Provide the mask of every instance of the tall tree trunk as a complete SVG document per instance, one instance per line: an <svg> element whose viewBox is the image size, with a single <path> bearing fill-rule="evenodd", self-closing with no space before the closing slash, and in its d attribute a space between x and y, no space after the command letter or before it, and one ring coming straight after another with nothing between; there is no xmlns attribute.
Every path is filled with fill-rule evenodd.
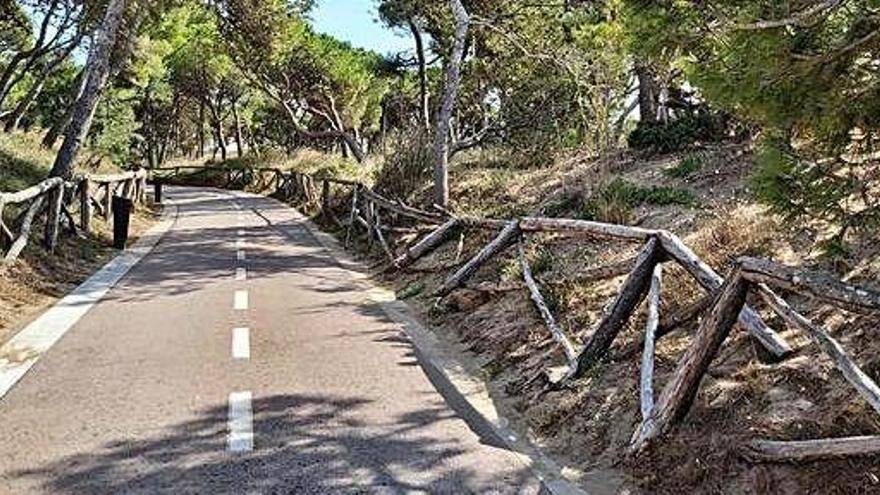
<svg viewBox="0 0 880 495"><path fill-rule="evenodd" d="M73 163L90 129L98 102L109 78L111 69L110 58L125 11L126 0L110 0L101 25L96 32L86 65L88 69L84 89L75 105L71 122L66 131L64 141L51 171L52 176L68 177L72 175Z"/></svg>
<svg viewBox="0 0 880 495"><path fill-rule="evenodd" d="M235 130L235 137L237 149L237 155L240 159L243 156L244 150L243 144L244 142L242 135L241 121L237 106L237 100L232 100L232 111L234 120Z"/></svg>
<svg viewBox="0 0 880 495"><path fill-rule="evenodd" d="M659 101L658 99L659 95L654 72L650 65L642 61L636 61L635 66L635 72L639 82L638 103L639 101L640 122L646 124L653 124L657 122Z"/></svg>
<svg viewBox="0 0 880 495"><path fill-rule="evenodd" d="M448 173L449 150L450 146L449 139L450 121L454 110L461 79L461 67L464 56L470 21L469 15L460 0L450 0L451 5L455 19L455 31L453 49L447 62L446 78L443 98L435 129L434 158L434 189L435 203L444 207L448 205L449 196Z"/></svg>
<svg viewBox="0 0 880 495"><path fill-rule="evenodd" d="M423 37L414 19L408 18L407 22L415 42L418 65L419 86L420 96L420 120L426 132L430 132L430 113L428 88L427 65Z"/></svg>
<svg viewBox="0 0 880 495"><path fill-rule="evenodd" d="M205 103L203 99L200 99L199 115L198 136L198 154L200 159L204 157L206 152L205 131Z"/></svg>

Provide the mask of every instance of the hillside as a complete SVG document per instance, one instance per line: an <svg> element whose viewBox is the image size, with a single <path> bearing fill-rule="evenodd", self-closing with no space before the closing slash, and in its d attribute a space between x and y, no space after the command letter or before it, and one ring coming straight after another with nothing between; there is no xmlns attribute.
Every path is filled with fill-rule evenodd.
<svg viewBox="0 0 880 495"><path fill-rule="evenodd" d="M880 489L876 458L808 463L800 465L750 464L740 456L741 445L750 438L803 439L879 433L880 420L819 349L803 334L786 326L754 300L767 322L797 349L795 355L779 364L763 364L747 334L736 330L704 382L696 405L674 434L646 454L630 459L624 452L639 419L638 397L640 342L645 323L642 309L612 349L611 358L569 389L545 393L543 376L549 360L563 366L564 360L518 281L521 276L514 248L483 267L465 289L454 292L439 308L431 295L452 269L490 240L487 234L468 232L460 259L453 241L401 274L378 271L376 276L395 288L439 334L466 347L491 384L497 403L541 444L560 459L569 475L589 483L636 485L650 493L806 493L822 486L822 493L854 493ZM880 247L870 238L849 237L850 252L829 257L819 241L827 234L817 225L786 221L755 202L749 186L754 167L753 153L746 145L708 147L686 153L655 157L625 152L597 160L574 156L548 168L524 169L484 166L480 156L462 160L453 169L455 211L502 218L521 213L598 220L672 230L722 274L736 257L751 254L834 273L853 284L880 289ZM528 238L528 256L555 315L565 331L577 341L584 341L621 284L622 277L601 281L578 281L577 274L587 267L630 259L636 252L630 245L544 235ZM824 324L871 377L880 374L880 345L872 335L880 320L877 315L850 314L786 295L787 299L818 323ZM666 270L661 315L673 314L698 300L704 293L679 269ZM657 353L656 387L662 387L691 338L698 322L690 321L660 341ZM359 244L362 253L370 255L378 269L384 266L380 248ZM412 233L395 238L398 247L414 240Z"/></svg>
<svg viewBox="0 0 880 495"><path fill-rule="evenodd" d="M51 304L78 285L117 253L110 247L112 236L112 224L99 216L94 219L93 234L87 238L81 235L63 235L55 254L50 256L41 245L42 227L38 224L31 234L32 238L19 260L5 270L0 270L0 344L14 334ZM0 134L0 191L8 192L17 191L38 183L48 176L56 150L45 150L40 147L41 132ZM120 168L105 160L91 159L87 153L76 167L76 173L108 173L119 172ZM136 212L132 219L131 231L133 240L155 220L156 211L144 209ZM12 225L17 212L7 207L3 213L7 225Z"/></svg>

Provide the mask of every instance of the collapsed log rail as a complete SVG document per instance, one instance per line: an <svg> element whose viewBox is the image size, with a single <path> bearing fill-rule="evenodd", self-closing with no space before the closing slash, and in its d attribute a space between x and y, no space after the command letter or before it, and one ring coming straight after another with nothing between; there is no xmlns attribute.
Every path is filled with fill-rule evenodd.
<svg viewBox="0 0 880 495"><path fill-rule="evenodd" d="M741 258L725 279L673 234L667 231L573 219L526 217L503 220L455 215L447 211L428 212L382 196L357 182L325 177L302 179L303 174L261 169L276 175L275 192L284 199L303 200L319 207L322 215L331 215L330 184L350 189L350 215L346 227L346 246L361 229L371 241L379 242L392 270L404 270L467 229L494 232L492 240L456 269L433 294L440 299L465 286L483 264L517 243L524 282L510 287L528 290L543 322L563 353L569 368L562 381L575 380L608 355L610 348L641 303L647 298L647 322L642 346L639 395L642 419L632 437L630 452L640 453L647 445L671 431L687 414L708 368L735 326L746 331L768 352L773 361L783 360L795 350L746 303L748 293L754 293L789 326L806 333L832 361L863 398L880 414L880 389L871 377L863 372L830 334L793 309L773 288L795 292L848 310L873 311L880 309L880 293L842 283L828 276L753 258ZM593 240L635 243L642 246L638 257L615 264L586 269L596 278L626 277L618 293L584 345L569 339L547 306L523 252L522 239L526 233L548 233L589 238ZM743 448L745 458L754 460L791 460L837 455L856 455L880 452L880 437L858 437L792 443L758 440ZM654 357L657 340L685 322L697 319L704 314L693 340L657 398L654 394ZM665 263L679 264L707 293L675 315L661 315L662 270ZM380 210L388 214L385 221L399 219L431 225L433 229L397 254L382 232L394 232L381 222ZM322 182L321 201L315 201L315 182Z"/></svg>
<svg viewBox="0 0 880 495"><path fill-rule="evenodd" d="M110 201L113 195L119 194L140 204L145 200L148 172L142 170L110 175L85 175L77 176L68 181L58 177L50 178L18 192L0 192L0 237L8 246L3 254L0 269L5 270L18 259L30 240L32 230L41 216L45 216L44 245L51 254L56 248L63 221L67 221L67 227L71 230L79 229L86 234L91 232L93 215L96 210L108 219L111 208ZM11 206L19 206L21 213L15 225L11 226L5 221L4 212ZM75 202L79 209L79 226L75 225L75 220L69 209ZM18 234L13 233L13 228L17 228Z"/></svg>

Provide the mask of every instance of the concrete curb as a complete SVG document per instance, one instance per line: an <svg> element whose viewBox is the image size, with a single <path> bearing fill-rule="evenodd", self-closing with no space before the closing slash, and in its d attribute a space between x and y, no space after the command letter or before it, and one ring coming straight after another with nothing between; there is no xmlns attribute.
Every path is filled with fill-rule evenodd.
<svg viewBox="0 0 880 495"><path fill-rule="evenodd" d="M85 281L19 332L0 349L0 400L23 378L39 359L44 354L56 343L87 313L135 266L148 254L149 254L177 220L179 212L177 206L168 201L168 207L163 213L160 221L146 232L127 250L117 255Z"/></svg>

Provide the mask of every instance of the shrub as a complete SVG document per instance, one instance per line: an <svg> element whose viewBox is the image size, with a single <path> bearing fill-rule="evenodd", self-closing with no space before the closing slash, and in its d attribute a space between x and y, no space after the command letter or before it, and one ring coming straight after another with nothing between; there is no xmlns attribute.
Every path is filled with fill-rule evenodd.
<svg viewBox="0 0 880 495"><path fill-rule="evenodd" d="M726 137L727 123L726 117L709 112L704 111L683 116L675 120L665 123L645 124L641 122L628 138L628 143L631 148L638 149L650 149L662 153L667 153L681 150L698 142L720 141Z"/></svg>
<svg viewBox="0 0 880 495"><path fill-rule="evenodd" d="M665 169L663 173L668 177L673 178L685 178L690 176L698 171L702 168L703 164L702 158L698 155L694 154L689 154L682 159L678 164L672 167Z"/></svg>

